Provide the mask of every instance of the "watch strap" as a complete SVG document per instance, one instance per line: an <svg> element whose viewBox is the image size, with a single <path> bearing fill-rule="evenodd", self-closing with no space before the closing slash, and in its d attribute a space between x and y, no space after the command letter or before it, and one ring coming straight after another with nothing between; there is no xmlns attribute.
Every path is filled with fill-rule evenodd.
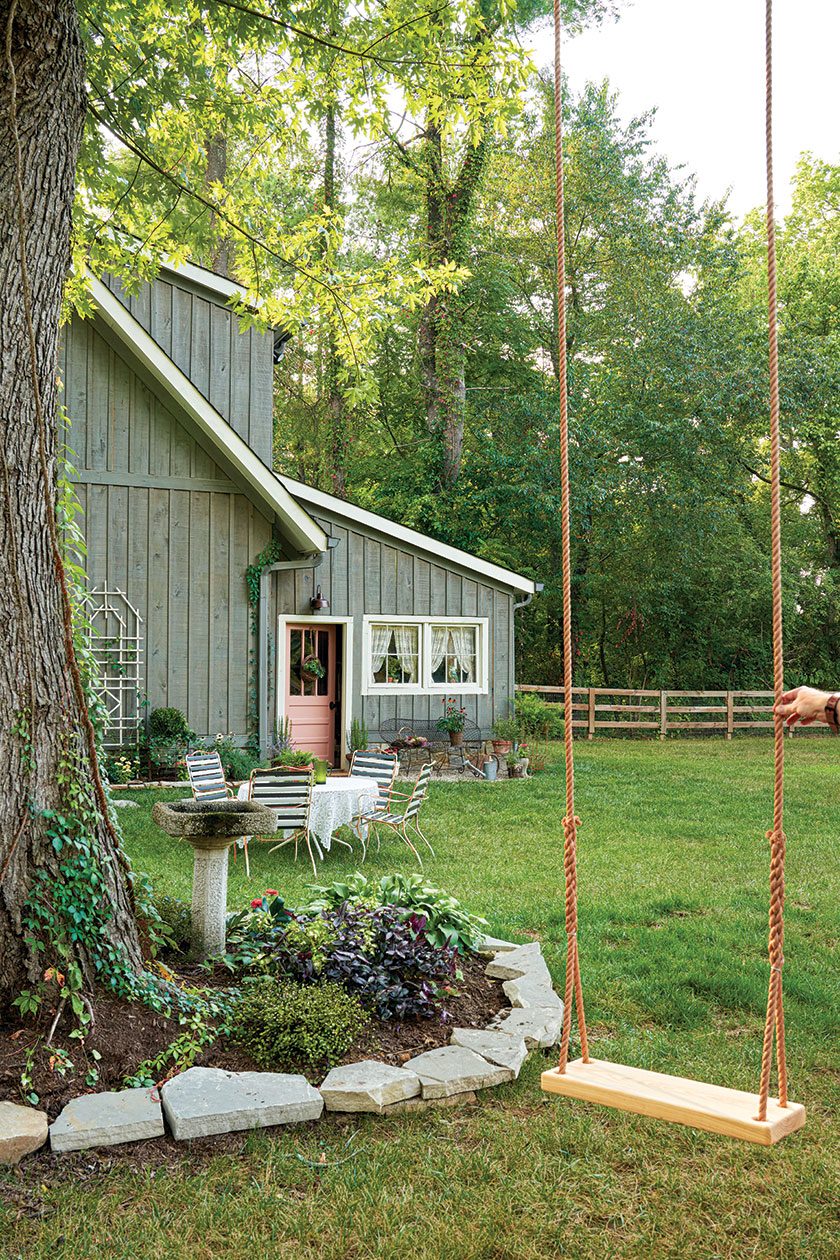
<svg viewBox="0 0 840 1260"><path fill-rule="evenodd" d="M840 733L840 722L838 715L837 707L840 700L840 693L835 693L830 696L825 705L825 715L827 724L833 733Z"/></svg>

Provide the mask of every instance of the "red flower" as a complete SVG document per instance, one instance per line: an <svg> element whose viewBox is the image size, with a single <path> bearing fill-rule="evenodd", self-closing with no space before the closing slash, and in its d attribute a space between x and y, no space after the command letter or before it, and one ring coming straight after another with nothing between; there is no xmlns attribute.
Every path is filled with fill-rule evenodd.
<svg viewBox="0 0 840 1260"><path fill-rule="evenodd" d="M250 906L253 909L260 908L262 905L262 898L258 898L251 901Z"/></svg>
<svg viewBox="0 0 840 1260"><path fill-rule="evenodd" d="M264 896L278 896L278 890L269 889L265 892Z"/></svg>

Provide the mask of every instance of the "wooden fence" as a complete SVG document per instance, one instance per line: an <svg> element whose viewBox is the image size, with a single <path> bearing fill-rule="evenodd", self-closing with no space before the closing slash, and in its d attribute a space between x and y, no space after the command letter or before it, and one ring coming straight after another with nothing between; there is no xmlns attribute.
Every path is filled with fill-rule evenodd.
<svg viewBox="0 0 840 1260"><path fill-rule="evenodd" d="M730 740L735 731L773 730L774 724L772 714L774 693L770 691L668 691L573 687L572 692L572 728L585 732L590 741L596 733L657 735L662 740L670 732L683 733L723 734ZM564 709L564 688L560 686L543 686L516 684L516 692L536 694Z"/></svg>

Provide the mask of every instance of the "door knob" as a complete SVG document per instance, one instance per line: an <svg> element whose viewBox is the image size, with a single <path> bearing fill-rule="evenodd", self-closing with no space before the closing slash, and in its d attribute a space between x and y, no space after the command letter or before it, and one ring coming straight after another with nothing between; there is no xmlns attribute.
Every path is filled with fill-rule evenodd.
<svg viewBox="0 0 840 1260"><path fill-rule="evenodd" d="M330 702L329 706L330 710L335 710L336 706L336 702L332 701L334 702Z"/></svg>

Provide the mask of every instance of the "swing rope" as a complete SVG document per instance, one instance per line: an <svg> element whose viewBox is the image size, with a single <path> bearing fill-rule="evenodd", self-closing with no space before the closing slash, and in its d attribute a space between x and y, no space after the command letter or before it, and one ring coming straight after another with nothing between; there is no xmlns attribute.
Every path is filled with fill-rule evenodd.
<svg viewBox="0 0 840 1260"><path fill-rule="evenodd" d="M772 127L772 0L766 0L766 146L767 192L766 219L768 267L768 322L769 344L771 469L771 553L773 612L773 649L775 706L779 705L784 688L783 677L780 480L780 444L776 275ZM774 718L775 771L773 829L766 834L771 843L769 941L770 972L759 1097L759 1121L766 1118L775 1028L780 1106L787 1106L787 1080L782 993L784 875L786 839L783 828L784 768L784 720L776 713Z"/></svg>
<svg viewBox="0 0 840 1260"><path fill-rule="evenodd" d="M589 1062L577 933L577 829L581 822L575 812L574 791L570 534L571 530L569 476L562 121L561 30L561 0L554 0L554 80L557 262L558 362L560 422L564 691L564 735L566 778L566 813L563 819L567 950L563 1024L557 1073L567 1072L573 998L578 1021L582 1062ZM781 565L780 456L777 317L772 134L772 0L766 0L766 126L771 472L771 546L774 688L776 706L784 690ZM763 1047L758 1120L766 1120L775 1031L780 1107L788 1106L782 989L785 838L783 827L784 754L784 722L777 714L774 718L774 796L773 829L765 834L771 843L769 938L770 975Z"/></svg>
<svg viewBox="0 0 840 1260"><path fill-rule="evenodd" d="M568 1059L573 992L577 1014L583 1062L589 1061L577 935L577 876L576 869L577 829L581 820L575 815L573 742L571 594L570 558L570 510L565 290L565 264L560 36L561 23L560 0L554 0L554 44L555 74L554 79L557 255L558 263L557 311L558 315L558 362L560 423L564 694L564 735L566 778L566 813L564 817L565 921L567 937L567 951L564 1008L558 1071L565 1072Z"/></svg>

